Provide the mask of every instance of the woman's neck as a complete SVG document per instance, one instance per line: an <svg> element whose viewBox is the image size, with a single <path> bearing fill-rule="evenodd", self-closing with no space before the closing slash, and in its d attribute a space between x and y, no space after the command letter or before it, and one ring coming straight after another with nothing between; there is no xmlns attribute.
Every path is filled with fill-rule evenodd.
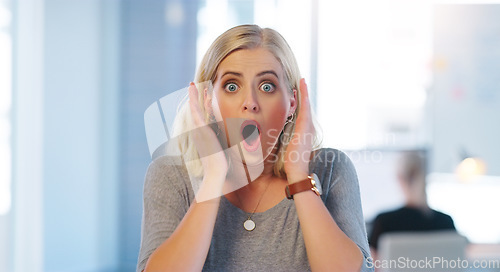
<svg viewBox="0 0 500 272"><path fill-rule="evenodd" d="M285 198L284 189L287 183L284 179L275 176L272 171L272 166L270 171L265 171L257 178L244 186L225 195L226 199L242 210L249 213L254 212L263 212L273 207Z"/></svg>

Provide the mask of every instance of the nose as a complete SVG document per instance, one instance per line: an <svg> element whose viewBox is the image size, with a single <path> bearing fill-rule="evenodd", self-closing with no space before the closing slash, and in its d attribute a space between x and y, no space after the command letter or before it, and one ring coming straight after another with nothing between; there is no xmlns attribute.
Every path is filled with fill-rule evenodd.
<svg viewBox="0 0 500 272"><path fill-rule="evenodd" d="M251 91L249 91L245 98L243 105L243 111L249 112L253 112L255 113L259 111L260 109L255 92Z"/></svg>

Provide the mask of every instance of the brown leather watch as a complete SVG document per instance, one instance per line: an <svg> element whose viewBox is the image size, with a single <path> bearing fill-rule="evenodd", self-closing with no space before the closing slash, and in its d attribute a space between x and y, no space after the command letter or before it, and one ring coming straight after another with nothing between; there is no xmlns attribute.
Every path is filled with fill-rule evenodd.
<svg viewBox="0 0 500 272"><path fill-rule="evenodd" d="M286 195L288 199L292 199L295 194L309 190L311 190L319 196L321 195L321 185L318 178L316 174L311 174L313 175L308 176L308 178L298 182L286 186L285 191Z"/></svg>

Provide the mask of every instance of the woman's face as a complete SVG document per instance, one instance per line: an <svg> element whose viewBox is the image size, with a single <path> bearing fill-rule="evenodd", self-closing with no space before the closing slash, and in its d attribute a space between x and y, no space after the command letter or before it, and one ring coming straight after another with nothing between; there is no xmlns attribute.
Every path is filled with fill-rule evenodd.
<svg viewBox="0 0 500 272"><path fill-rule="evenodd" d="M214 83L214 95L220 111L220 115L217 119L222 118L230 146L240 143L240 150L243 154L247 163L261 161L268 157L276 143L288 116L294 112L296 107L296 92L288 90L284 72L281 65L271 52L262 48L244 49L236 51L227 56L219 65Z"/></svg>

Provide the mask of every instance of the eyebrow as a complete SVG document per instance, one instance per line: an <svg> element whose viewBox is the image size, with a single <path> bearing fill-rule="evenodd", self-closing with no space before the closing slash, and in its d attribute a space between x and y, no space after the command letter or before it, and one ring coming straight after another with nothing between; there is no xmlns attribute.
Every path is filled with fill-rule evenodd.
<svg viewBox="0 0 500 272"><path fill-rule="evenodd" d="M242 74L237 72L229 71L227 72L226 72L223 74L222 74L220 78L222 78L227 75L233 75L238 77L242 77Z"/></svg>
<svg viewBox="0 0 500 272"><path fill-rule="evenodd" d="M258 74L256 75L258 76L262 76L267 74L271 74L275 76L275 77L279 79L279 78L276 72L272 70L268 70L261 72Z"/></svg>
<svg viewBox="0 0 500 272"><path fill-rule="evenodd" d="M279 79L279 77L277 73L275 71L271 70L265 70L267 71L263 71L257 74L259 77L267 74L271 74L275 76L275 77ZM243 75L241 73L232 71L228 71L223 74L222 74L220 78L222 78L227 75L233 75L239 77L243 77Z"/></svg>

